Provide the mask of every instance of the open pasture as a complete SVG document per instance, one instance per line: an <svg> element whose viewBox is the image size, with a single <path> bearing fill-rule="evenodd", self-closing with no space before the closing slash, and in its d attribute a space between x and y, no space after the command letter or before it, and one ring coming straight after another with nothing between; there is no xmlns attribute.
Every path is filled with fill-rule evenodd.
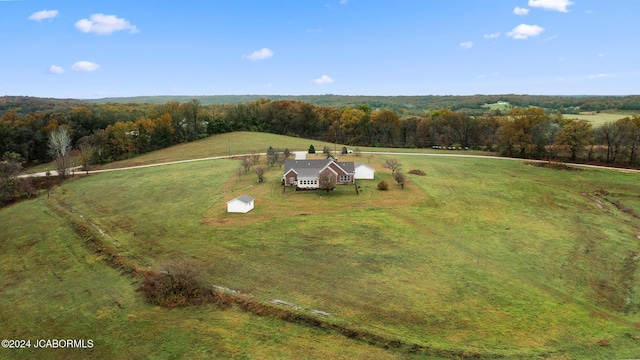
<svg viewBox="0 0 640 360"><path fill-rule="evenodd" d="M615 122L620 119L627 117L631 117L633 114L613 113L602 113L588 112L590 113L570 114L564 114L562 118L573 120L583 120L588 121L592 123L594 127L596 127L608 122Z"/></svg>
<svg viewBox="0 0 640 360"><path fill-rule="evenodd" d="M404 191L394 184L389 171L381 167L385 157L342 156L340 161L363 160L377 169L376 180L360 181L360 196L353 187L339 187L334 193L285 191L280 186L281 168L268 169L265 183L257 184L255 173L238 174L238 160L216 160L96 175L66 184L55 193L56 201L65 203L118 241L122 252L133 253L151 267L176 256L192 257L205 265L210 283L252 294L265 301L279 299L309 309L330 313L329 321L408 342L440 349L477 352L487 355L522 356L561 354L578 357L594 354L619 357L638 355L640 286L637 279L640 221L636 215L621 211L613 202L636 206L639 192L637 175L596 170L558 171L509 161L398 156L405 170L422 169L427 176L410 176ZM256 198L256 209L247 214L226 214L225 202L243 193ZM378 191L375 185L384 178L391 186L389 191Z"/></svg>
<svg viewBox="0 0 640 360"><path fill-rule="evenodd" d="M401 358L396 354L319 329L285 322L275 318L258 316L235 309L222 310L213 305L167 309L147 304L137 289L137 281L110 267L104 257L87 248L86 239L76 233L67 221L48 206L46 196L0 209L0 333L3 339L31 340L31 347L18 349L0 348L0 358L5 359L174 359L289 358L294 354L305 354L308 358L345 359L373 357L379 359ZM36 339L69 339L84 340L84 348L35 348ZM138 251L132 246L120 246L123 252Z"/></svg>

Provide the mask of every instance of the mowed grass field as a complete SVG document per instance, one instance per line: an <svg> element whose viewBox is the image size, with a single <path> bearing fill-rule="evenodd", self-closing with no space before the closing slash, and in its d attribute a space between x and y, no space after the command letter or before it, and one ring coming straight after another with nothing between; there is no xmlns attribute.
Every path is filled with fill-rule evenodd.
<svg viewBox="0 0 640 360"><path fill-rule="evenodd" d="M422 169L427 176L410 175L405 189L398 188L382 165L386 156L341 156L340 161L364 161L377 169L376 180L359 180L360 194L352 187L339 187L334 193L281 191L279 167L268 169L265 183L258 184L254 173L238 175L239 161L226 159L99 174L70 182L55 190L50 201L71 208L76 215L104 230L123 256L133 255L142 265L155 266L170 258L189 257L204 265L209 282L250 294L267 303L275 298L297 305L308 315L312 309L330 313L327 322L430 348L487 356L573 358L631 358L640 356L640 283L637 272L640 234L638 175L600 170L554 170L506 160L397 156L405 170ZM114 355L137 343L135 355L148 351L159 358L182 351L202 357L216 353L241 357L375 358L397 355L315 329L210 306L168 310L146 305L130 280L117 273L88 250L43 197L0 211L3 262L2 311L3 328L13 330L8 336L58 336L54 330L80 337L82 330L104 324L95 335L105 347L92 349ZM244 193L256 198L256 208L248 214L227 214L225 202ZM376 184L383 179L392 184L389 191L377 191ZM304 350L305 345L323 343L318 352ZM258 143L262 134L246 134L247 141ZM289 138L281 137L278 147L285 147ZM155 341L149 333L166 334ZM49 322L38 321L44 314L50 316Z"/></svg>
<svg viewBox="0 0 640 360"><path fill-rule="evenodd" d="M596 127L608 122L615 122L620 119L627 117L632 117L632 114L614 113L585 113L583 114L565 114L562 116L566 119L577 120L585 120L591 122L595 128Z"/></svg>
<svg viewBox="0 0 640 360"><path fill-rule="evenodd" d="M388 359L400 358L398 355L318 329L289 323L273 318L259 316L233 309L222 310L213 305L169 309L148 305L137 290L137 282L108 266L103 257L88 250L84 238L80 237L70 228L68 223L48 206L46 196L0 210L0 316L0 338L30 340L32 347L18 349L0 348L0 359L238 359L318 358L335 359L373 358ZM93 340L93 348L35 348L35 342L39 340L62 339ZM124 252L137 251L130 247L121 247Z"/></svg>

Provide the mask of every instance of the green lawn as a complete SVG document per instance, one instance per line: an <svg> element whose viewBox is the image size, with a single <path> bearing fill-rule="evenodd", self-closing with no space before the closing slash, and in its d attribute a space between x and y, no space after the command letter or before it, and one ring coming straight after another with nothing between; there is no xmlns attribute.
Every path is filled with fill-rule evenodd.
<svg viewBox="0 0 640 360"><path fill-rule="evenodd" d="M565 114L562 116L566 119L577 120L585 120L590 122L596 127L608 122L614 122L625 117L631 117L631 114L615 113L586 113L582 114Z"/></svg>
<svg viewBox="0 0 640 360"><path fill-rule="evenodd" d="M32 339L31 349L0 349L0 359L44 358L49 359L140 359L144 358L157 359L304 358L332 358L349 359L373 356L377 358L397 358L394 354L365 344L352 341L340 335L267 317L261 317L233 309L221 310L214 306L196 306L174 309L165 309L147 304L136 290L137 286L132 279L111 268L98 256L87 250L83 239L78 237L46 204L46 198L41 198L0 210L0 334L2 339ZM94 341L91 349L35 349L34 344L37 339L81 339Z"/></svg>
<svg viewBox="0 0 640 360"><path fill-rule="evenodd" d="M329 313L331 323L430 348L485 356L581 358L590 357L631 358L640 356L640 283L638 273L640 218L615 207L613 201L630 208L638 208L638 175L598 170L564 171L537 167L517 162L475 159L398 156L405 170L422 169L427 176L412 176L404 191L394 184L389 171L382 168L385 156L370 157L343 156L340 160L364 160L377 169L375 181L360 181L360 196L353 187L339 187L334 193L282 191L279 180L283 171L275 166L266 173L266 183L258 184L254 173L238 175L239 161L227 159L100 174L66 183L54 192L51 201L68 206L114 238L122 255L134 255L139 263L155 266L167 259L185 255L205 265L209 282L250 294L265 302L278 299L300 306L307 315L314 309ZM174 340L174 346L182 349L197 339L201 331L220 335L211 344L227 344L260 335L259 330L218 329L223 324L188 331L183 318L187 314L206 319L239 317L244 325L262 321L263 329L287 327L269 342L283 341L285 350L295 346L279 337L304 332L297 345L314 343L319 336L331 350L339 348L340 336L252 315L197 307L169 310L151 307L142 302L128 278L120 276L82 248L82 240L62 241L75 235L49 213L63 246L54 247L79 253L83 262L66 265L64 261L47 265L53 269L66 268L88 276L70 275L68 285L78 292L70 309L101 305L113 312L98 320L97 309L86 310L89 325L102 320L110 325L100 332L106 341L132 343L161 326L151 314L159 313L183 336ZM44 238L52 225L29 220L9 226L11 234L0 233L0 239ZM31 212L36 218L51 212L42 198L0 211L0 222ZM248 214L226 214L225 202L243 193L256 197L256 209ZM21 268L19 247L28 240L11 240L1 252L13 275ZM41 301L61 306L54 296L49 300L26 301L23 310L11 312L7 322L19 330L37 320L20 322L18 318ZM136 334L121 335L131 320L130 311L141 324ZM350 342L352 357L361 358L364 351L377 348ZM252 357L272 357L249 352L250 345L222 348ZM31 280L34 269L14 283L21 292ZM62 329L69 327L74 335L85 326L52 322ZM378 191L375 186L382 178L391 184L389 191ZM19 292L7 297L5 289L1 301L18 301ZM90 266L107 281L91 278ZM57 255L46 254L41 263L58 259ZM45 294L55 294L55 288L45 288ZM156 342L145 349L162 349ZM329 353L309 357L335 357ZM113 297L126 309L116 306Z"/></svg>
<svg viewBox="0 0 640 360"><path fill-rule="evenodd" d="M482 106L488 108L492 111L499 110L505 112L503 111L508 111L512 109L514 107L508 102L495 102L497 103L486 104Z"/></svg>

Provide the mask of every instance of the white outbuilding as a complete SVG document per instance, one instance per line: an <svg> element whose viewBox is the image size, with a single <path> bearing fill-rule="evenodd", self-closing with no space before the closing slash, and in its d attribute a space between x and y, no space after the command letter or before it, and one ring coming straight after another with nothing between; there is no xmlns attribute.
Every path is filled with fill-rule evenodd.
<svg viewBox="0 0 640 360"><path fill-rule="evenodd" d="M227 202L227 213L246 213L254 208L254 198L247 195L242 195L238 197L231 200Z"/></svg>
<svg viewBox="0 0 640 360"><path fill-rule="evenodd" d="M374 179L375 173L375 169L365 164L360 162L355 164L355 179Z"/></svg>

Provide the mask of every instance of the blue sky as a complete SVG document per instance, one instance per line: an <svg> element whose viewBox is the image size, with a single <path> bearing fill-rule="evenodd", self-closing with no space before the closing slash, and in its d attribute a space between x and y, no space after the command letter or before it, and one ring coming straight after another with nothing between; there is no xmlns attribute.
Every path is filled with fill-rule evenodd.
<svg viewBox="0 0 640 360"><path fill-rule="evenodd" d="M460 95L483 94L588 95L640 95L640 32L636 26L640 3L636 0L398 0L236 0L80 1L0 0L0 39L4 50L0 60L0 95L20 95L63 98L93 98L148 95L216 95L239 94L290 95L338 94L343 95Z"/></svg>

